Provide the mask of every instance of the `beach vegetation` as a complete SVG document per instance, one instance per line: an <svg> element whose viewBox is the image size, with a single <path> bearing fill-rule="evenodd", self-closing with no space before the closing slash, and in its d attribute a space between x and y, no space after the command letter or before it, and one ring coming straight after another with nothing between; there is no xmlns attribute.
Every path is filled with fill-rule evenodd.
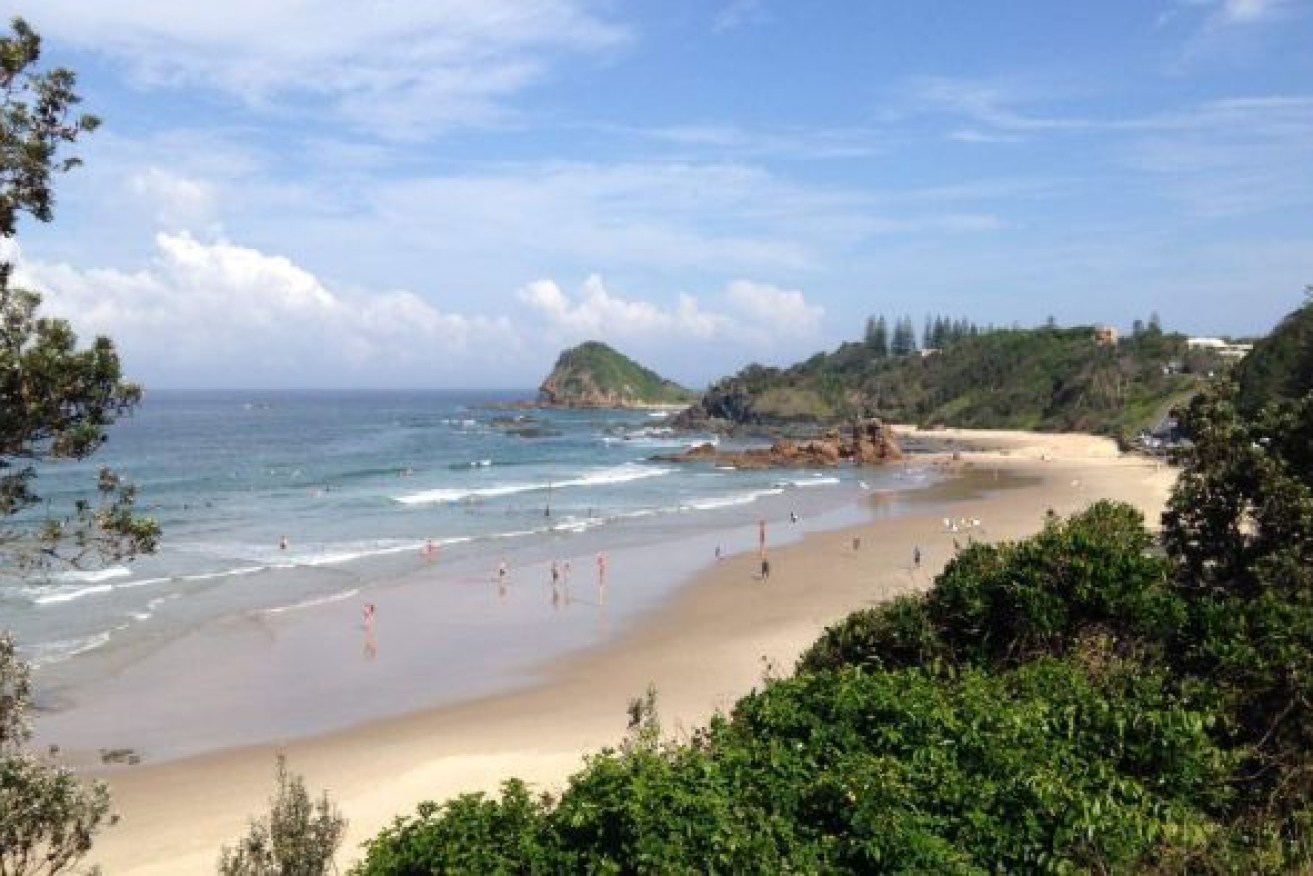
<svg viewBox="0 0 1313 876"><path fill-rule="evenodd" d="M234 846L222 848L218 865L220 876L321 876L335 871L334 858L348 824L325 790L317 800L311 799L302 776L288 770L284 754L279 754L276 763L276 789L267 814L251 820L247 833Z"/></svg>
<svg viewBox="0 0 1313 876"><path fill-rule="evenodd" d="M12 637L0 630L0 876L44 876L71 871L89 851L96 831L114 821L108 789L103 782L83 783L71 769L58 763L51 753L39 754L30 750L31 679L29 666L18 656Z"/></svg>

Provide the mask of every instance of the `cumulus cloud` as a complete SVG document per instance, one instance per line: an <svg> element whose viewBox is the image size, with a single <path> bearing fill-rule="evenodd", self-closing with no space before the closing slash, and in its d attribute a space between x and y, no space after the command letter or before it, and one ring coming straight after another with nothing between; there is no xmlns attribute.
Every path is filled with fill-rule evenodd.
<svg viewBox="0 0 1313 876"><path fill-rule="evenodd" d="M776 335L809 335L819 331L825 310L818 305L810 305L801 291L784 289L771 285L742 280L736 280L730 284L725 294L726 299L748 322L760 330Z"/></svg>
<svg viewBox="0 0 1313 876"><path fill-rule="evenodd" d="M725 317L703 312L695 298L682 294L674 308L663 309L647 301L628 300L611 294L600 276L594 275L587 278L576 300L563 292L555 281L546 278L526 285L518 294L519 301L544 318L554 331L570 338L605 337L630 338L657 335L691 335L703 339L713 336L723 323Z"/></svg>
<svg viewBox="0 0 1313 876"><path fill-rule="evenodd" d="M681 292L672 303L662 307L647 301L626 299L610 292L602 278L593 274L584 283L577 296L566 294L554 280L544 279L526 285L517 295L522 304L545 320L550 331L569 342L592 338L610 338L638 340L669 340L753 344L812 339L819 333L825 310L808 302L803 292L745 280L733 280L716 299L718 306L706 307L697 297Z"/></svg>
<svg viewBox="0 0 1313 876"><path fill-rule="evenodd" d="M331 289L318 277L288 259L226 242L204 243L186 233L156 236L156 254L149 266L132 272L113 269L80 270L63 264L20 263L21 281L45 293L48 313L70 318L81 334L107 334L115 339L134 377L168 384L227 381L232 385L288 385L423 384L453 375L452 367L480 347L506 348L513 331L505 320L440 312L412 292L402 290L368 294Z"/></svg>

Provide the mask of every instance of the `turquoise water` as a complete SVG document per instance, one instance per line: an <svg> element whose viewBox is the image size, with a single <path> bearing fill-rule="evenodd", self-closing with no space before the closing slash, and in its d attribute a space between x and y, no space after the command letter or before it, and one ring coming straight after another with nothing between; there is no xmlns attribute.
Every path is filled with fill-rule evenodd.
<svg viewBox="0 0 1313 876"><path fill-rule="evenodd" d="M874 490L913 486L929 474L864 470L746 472L654 462L652 455L673 452L713 437L674 432L663 414L641 411L545 411L489 406L532 396L531 392L164 392L152 394L134 415L116 424L105 447L90 463L59 466L40 475L39 488L56 508L91 485L100 465L110 466L138 485L140 510L160 520L164 536L158 553L119 565L52 572L44 577L0 580L0 625L14 631L24 654L39 670L65 676L85 661L127 661L192 629L254 612L292 612L341 600L368 600L373 589L436 560L454 580L487 581L501 561L516 569L561 556L591 557L594 552L660 544L703 532L786 518L793 511L809 520Z"/></svg>

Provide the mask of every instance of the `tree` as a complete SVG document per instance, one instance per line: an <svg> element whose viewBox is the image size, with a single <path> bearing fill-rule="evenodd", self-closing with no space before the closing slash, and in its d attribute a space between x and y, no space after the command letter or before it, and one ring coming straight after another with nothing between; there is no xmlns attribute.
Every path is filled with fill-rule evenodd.
<svg viewBox="0 0 1313 876"><path fill-rule="evenodd" d="M882 314L878 319L868 319L867 328L865 339L866 344L877 358L888 357L889 351L888 326L885 318Z"/></svg>
<svg viewBox="0 0 1313 876"><path fill-rule="evenodd" d="M110 797L103 782L84 786L69 769L25 750L32 733L28 714L31 692L29 668L17 656L12 638L6 633L0 633L0 873L4 876L26 876L30 874L54 874L70 868L89 851L93 836L110 814Z"/></svg>
<svg viewBox="0 0 1313 876"><path fill-rule="evenodd" d="M39 317L40 295L11 286L13 265L0 261L0 473L0 518L9 520L42 502L34 489L37 463L88 457L105 439L105 427L140 402L140 388L121 380L119 360L112 343L102 336L86 350L77 350L77 338L66 321ZM0 40L0 238L13 238L22 213L45 223L53 218L53 177L79 165L77 157L60 157L60 150L100 124L94 116L73 114L80 99L74 89L76 76L69 70L37 71L42 40L22 19L15 18L10 33ZM79 501L62 518L50 516L40 524L29 517L0 531L0 563L13 567L38 562L79 562L92 553L116 559L152 549L159 531L154 522L133 516L134 488L103 470L97 484L101 504Z"/></svg>
<svg viewBox="0 0 1313 876"><path fill-rule="evenodd" d="M224 876L322 876L332 869L334 856L348 824L324 791L318 801L312 802L301 776L288 772L285 756L279 754L276 767L277 788L268 815L251 821L248 832L233 848L223 847L217 871Z"/></svg>
<svg viewBox="0 0 1313 876"><path fill-rule="evenodd" d="M1313 658L1313 393L1297 401L1280 401L1266 407L1250 420L1239 415L1234 404L1235 386L1225 382L1194 399L1181 420L1191 442L1179 459L1183 466L1163 520L1163 543L1180 570L1178 588L1190 611L1174 653L1187 670L1210 679L1220 693L1233 701L1240 736L1253 745L1265 781L1257 786L1313 799Z"/></svg>
<svg viewBox="0 0 1313 876"><path fill-rule="evenodd" d="M890 351L893 356L905 356L917 351L916 331L910 316L904 316L898 320L894 328Z"/></svg>
<svg viewBox="0 0 1313 876"><path fill-rule="evenodd" d="M117 558L152 549L159 530L154 522L133 516L133 489L108 471L102 471L97 484L101 504L79 500L64 518L23 516L41 501L34 488L38 462L86 458L103 442L107 425L138 402L141 390L120 380L119 361L111 341L99 337L89 349L78 351L76 337L65 321L38 317L39 295L11 286L13 265L0 261L0 522L0 567L20 571L33 563L77 562L93 553ZM103 785L83 786L71 771L25 750L32 734L28 717L30 676L7 633L0 633L0 874L53 874L73 866L90 848L92 837L109 815L109 796ZM0 36L0 240L14 237L22 213L44 222L53 217L52 179L78 165L77 157L59 157L60 150L97 126L95 117L76 114L75 74L63 69L39 72L41 38L21 19L13 19L10 32Z"/></svg>

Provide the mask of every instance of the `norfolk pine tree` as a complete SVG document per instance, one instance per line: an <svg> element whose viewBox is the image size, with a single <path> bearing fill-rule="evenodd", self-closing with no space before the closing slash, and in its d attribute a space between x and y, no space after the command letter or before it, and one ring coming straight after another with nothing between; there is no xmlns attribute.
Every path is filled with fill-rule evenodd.
<svg viewBox="0 0 1313 876"><path fill-rule="evenodd" d="M133 489L105 469L95 486L101 501L78 500L63 518L47 513L43 521L28 513L42 502L34 488L38 463L87 458L105 440L105 428L139 402L140 389L122 381L117 353L108 338L97 338L89 349L78 350L76 337L66 321L39 317L40 295L13 286L13 265L0 259L0 572L11 578L39 566L78 563L90 557L121 558L153 549L159 530L154 522L133 515ZM109 794L103 785L84 786L71 771L26 749L30 739L30 673L7 632L0 629L0 876L59 873L73 866L90 848L93 835L109 816ZM46 223L53 217L53 177L78 165L76 157L60 157L60 151L97 126L96 117L76 114L75 74L65 69L38 71L41 38L19 18L0 39L0 240L13 239L21 213Z"/></svg>

